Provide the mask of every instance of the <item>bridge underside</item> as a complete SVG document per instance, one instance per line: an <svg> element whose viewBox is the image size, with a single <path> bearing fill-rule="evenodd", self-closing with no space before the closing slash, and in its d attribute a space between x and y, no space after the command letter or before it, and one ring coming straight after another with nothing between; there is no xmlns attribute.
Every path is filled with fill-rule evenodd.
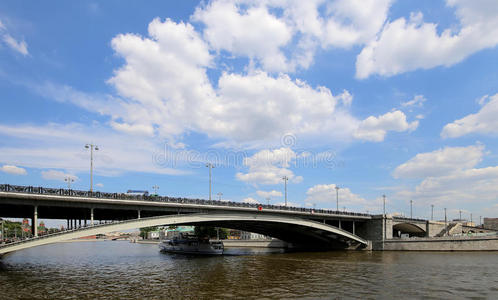
<svg viewBox="0 0 498 300"><path fill-rule="evenodd" d="M426 235L426 231L420 227L416 225L408 223L399 223L394 225L393 226L393 235L395 236L399 236L402 234L409 234L409 236L412 236L423 237Z"/></svg>
<svg viewBox="0 0 498 300"><path fill-rule="evenodd" d="M339 234L320 229L312 228L305 226L285 223L273 222L247 221L211 221L213 222L190 223L184 223L178 225L210 226L234 229L257 233L276 238L292 244L295 248L318 249L344 249L361 247L361 243L357 242Z"/></svg>
<svg viewBox="0 0 498 300"><path fill-rule="evenodd" d="M343 249L354 249L361 248L367 245L367 241L346 231L330 225L308 220L257 213L230 213L216 214L201 213L197 214L175 215L136 219L107 224L98 225L42 237L19 243L11 244L0 247L0 255L10 252L41 245L72 239L115 231L121 231L144 227L164 225L198 225L230 228L253 232L275 237L290 243L297 248L302 248L320 250Z"/></svg>

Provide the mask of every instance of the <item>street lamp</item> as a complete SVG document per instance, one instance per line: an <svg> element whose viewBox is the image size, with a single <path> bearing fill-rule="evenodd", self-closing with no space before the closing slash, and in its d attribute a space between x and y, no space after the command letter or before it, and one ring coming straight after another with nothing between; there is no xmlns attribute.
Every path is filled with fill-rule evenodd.
<svg viewBox="0 0 498 300"><path fill-rule="evenodd" d="M340 187L336 185L335 187L336 191L336 211L339 211L338 200L338 195Z"/></svg>
<svg viewBox="0 0 498 300"><path fill-rule="evenodd" d="M267 205L270 205L270 197L267 197L266 199L267 201Z"/></svg>
<svg viewBox="0 0 498 300"><path fill-rule="evenodd" d="M433 216L434 206L435 205L431 204L431 222L433 220Z"/></svg>
<svg viewBox="0 0 498 300"><path fill-rule="evenodd" d="M284 180L285 192L285 205L287 208L287 181L290 179L286 176L283 176L282 179Z"/></svg>
<svg viewBox="0 0 498 300"><path fill-rule="evenodd" d="M154 190L154 195L156 195L157 197L158 193L157 192L159 188L159 186L155 185L151 188Z"/></svg>
<svg viewBox="0 0 498 300"><path fill-rule="evenodd" d="M445 226L446 236L448 236L448 232L449 233L448 231L447 218L447 208L444 208L445 216Z"/></svg>
<svg viewBox="0 0 498 300"><path fill-rule="evenodd" d="M410 219L413 219L413 213L412 215L413 211L412 209L413 201L413 200L410 200Z"/></svg>
<svg viewBox="0 0 498 300"><path fill-rule="evenodd" d="M72 182L76 181L71 177L69 176L65 178L64 177L64 181L66 181L68 185L68 189L71 189L71 182Z"/></svg>
<svg viewBox="0 0 498 300"><path fill-rule="evenodd" d="M91 153L90 160L90 192L93 192L93 153L94 149L95 151L99 150L98 146L93 144L87 144L86 143L85 148L90 149L90 155Z"/></svg>
<svg viewBox="0 0 498 300"><path fill-rule="evenodd" d="M207 167L209 168L209 200L212 200L211 193L212 195L211 191L212 177L212 168L214 168L214 165L211 163L207 163L206 166Z"/></svg>
<svg viewBox="0 0 498 300"><path fill-rule="evenodd" d="M219 202L220 200L221 202L222 198L223 193L222 192L218 192L217 194L219 198Z"/></svg>

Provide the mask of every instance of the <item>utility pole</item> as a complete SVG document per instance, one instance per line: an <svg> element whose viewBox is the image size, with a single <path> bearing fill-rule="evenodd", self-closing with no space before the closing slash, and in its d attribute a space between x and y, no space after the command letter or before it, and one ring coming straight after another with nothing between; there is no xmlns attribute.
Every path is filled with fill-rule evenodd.
<svg viewBox="0 0 498 300"><path fill-rule="evenodd" d="M383 214L385 217L386 211L386 196L385 194L381 197L383 197Z"/></svg>
<svg viewBox="0 0 498 300"><path fill-rule="evenodd" d="M459 221L462 221L462 212L463 211L459 210Z"/></svg>
<svg viewBox="0 0 498 300"><path fill-rule="evenodd" d="M413 212L412 208L413 200L410 200L410 218L413 219Z"/></svg>
<svg viewBox="0 0 498 300"><path fill-rule="evenodd" d="M338 199L339 191L340 187L336 185L335 187L336 191L336 211L339 211L339 207L338 203L339 203Z"/></svg>
<svg viewBox="0 0 498 300"><path fill-rule="evenodd" d="M287 181L290 179L286 176L283 176L282 179L284 180L285 196L285 205L287 208Z"/></svg>
<svg viewBox="0 0 498 300"><path fill-rule="evenodd" d="M86 143L85 148L90 149L90 155L91 153L90 160L90 192L93 192L93 153L94 149L95 151L99 150L98 146L93 144L87 144Z"/></svg>
<svg viewBox="0 0 498 300"><path fill-rule="evenodd" d="M154 190L154 195L158 196L156 195L158 195L157 192L159 188L159 186L155 185L151 188Z"/></svg>
<svg viewBox="0 0 498 300"><path fill-rule="evenodd" d="M386 196L384 193L383 198L383 240L387 239L386 238L386 211L385 206L386 200Z"/></svg>
<svg viewBox="0 0 498 300"><path fill-rule="evenodd" d="M222 198L223 193L222 192L218 192L217 194L219 198L219 202L220 200L221 202Z"/></svg>
<svg viewBox="0 0 498 300"><path fill-rule="evenodd" d="M433 216L434 206L435 205L431 204L431 222L433 220Z"/></svg>
<svg viewBox="0 0 498 300"><path fill-rule="evenodd" d="M482 223L482 216L478 217L480 218L480 221L479 222L482 228L484 227Z"/></svg>
<svg viewBox="0 0 498 300"><path fill-rule="evenodd" d="M211 163L207 163L206 166L207 167L209 168L209 200L212 200L211 193L212 187L211 183L212 185L212 168L214 168L214 165Z"/></svg>
<svg viewBox="0 0 498 300"><path fill-rule="evenodd" d="M270 197L267 197L266 199L267 201L267 205L270 205Z"/></svg>
<svg viewBox="0 0 498 300"><path fill-rule="evenodd" d="M470 215L470 219L471 225L473 221L473 217L471 212ZM472 224L471 226L473 226Z"/></svg>

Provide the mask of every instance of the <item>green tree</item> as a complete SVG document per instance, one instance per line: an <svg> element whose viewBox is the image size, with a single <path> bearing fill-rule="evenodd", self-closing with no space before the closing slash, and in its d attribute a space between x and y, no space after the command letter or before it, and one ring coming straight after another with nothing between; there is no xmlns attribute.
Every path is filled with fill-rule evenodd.
<svg viewBox="0 0 498 300"><path fill-rule="evenodd" d="M147 237L147 233L149 232L158 230L158 227L156 226L152 227L148 227L140 228L140 236L144 239L148 238Z"/></svg>
<svg viewBox="0 0 498 300"><path fill-rule="evenodd" d="M207 226L195 226L194 231L195 235L198 237L202 239L217 238L217 227ZM219 228L219 238L221 239L225 239L228 235L228 230L223 228Z"/></svg>

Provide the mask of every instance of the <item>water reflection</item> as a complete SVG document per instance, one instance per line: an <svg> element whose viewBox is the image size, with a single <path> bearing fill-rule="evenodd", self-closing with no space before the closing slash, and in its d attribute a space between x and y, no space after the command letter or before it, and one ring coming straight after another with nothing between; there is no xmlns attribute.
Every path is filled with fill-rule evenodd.
<svg viewBox="0 0 498 300"><path fill-rule="evenodd" d="M195 257L160 253L156 245L133 244L126 242L87 242L83 243L64 243L39 247L7 255L0 263L0 298L76 299L85 298L127 299L250 298L266 299L285 298L363 298L367 299L404 298L451 299L477 297L492 299L498 298L498 276L496 272L498 265L498 253L491 252L477 253L353 252L301 253L283 253L278 249L270 249L279 253L267 254L267 249L227 248L229 255L216 257Z"/></svg>

